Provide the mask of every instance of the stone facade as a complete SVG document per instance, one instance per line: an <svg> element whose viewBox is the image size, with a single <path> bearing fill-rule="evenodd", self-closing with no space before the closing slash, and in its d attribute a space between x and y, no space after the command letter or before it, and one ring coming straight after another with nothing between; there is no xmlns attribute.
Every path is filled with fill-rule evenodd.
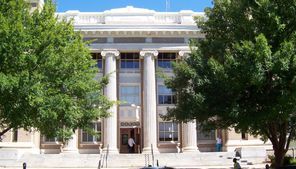
<svg viewBox="0 0 296 169"><path fill-rule="evenodd" d="M88 12L70 11L56 14L61 19L72 19L76 30L81 32L86 40L92 41L89 45L93 58L97 60L99 71L97 78L109 74L110 80L104 91L105 95L111 100L120 100L121 104L110 108L111 116L94 123L94 129L101 133L100 137L94 137L81 130L77 130L67 147L62 149L59 141L54 138L43 138L38 132L12 131L7 133L0 144L1 148L10 148L25 149L32 152L45 153L99 153L108 151L113 154L122 153L127 153L127 138L134 137L136 144L134 151L138 153L150 153L152 148L154 153L173 152L182 152L215 151L216 136L222 137L223 151L233 151L238 147L259 147L270 148L270 144L265 144L257 138L244 134L221 130L213 131L206 134L202 133L198 124L194 121L183 124L179 124L161 119L159 115L167 113L167 107L173 107L175 102L174 93L165 87L163 79L157 73L161 72L169 76L173 76L171 63L185 57L189 57L190 50L188 44L190 39L199 39L204 37L194 22L194 17L203 17L203 13L184 10L179 12L158 12L129 6L125 8L114 9L102 12Z"/></svg>

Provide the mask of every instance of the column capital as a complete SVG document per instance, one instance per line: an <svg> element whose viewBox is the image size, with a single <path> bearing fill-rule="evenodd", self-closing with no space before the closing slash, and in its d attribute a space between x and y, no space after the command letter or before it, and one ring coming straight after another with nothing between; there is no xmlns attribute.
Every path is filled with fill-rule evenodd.
<svg viewBox="0 0 296 169"><path fill-rule="evenodd" d="M101 51L101 54L103 58L110 56L118 58L117 57L119 56L120 52L116 49L103 49L105 50Z"/></svg>
<svg viewBox="0 0 296 169"><path fill-rule="evenodd" d="M140 55L142 59L143 58L148 55L151 56L151 54L154 58L158 56L158 51L155 49L142 49L144 50L140 51Z"/></svg>
<svg viewBox="0 0 296 169"><path fill-rule="evenodd" d="M191 51L189 50L180 50L182 51L178 51L180 52L178 53L181 58L188 58L191 53Z"/></svg>

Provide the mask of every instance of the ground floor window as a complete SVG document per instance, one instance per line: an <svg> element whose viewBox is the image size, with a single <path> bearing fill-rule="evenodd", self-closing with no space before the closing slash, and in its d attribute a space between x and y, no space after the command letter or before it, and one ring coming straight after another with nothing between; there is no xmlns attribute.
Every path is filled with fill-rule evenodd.
<svg viewBox="0 0 296 169"><path fill-rule="evenodd" d="M170 122L159 122L159 141L178 141L178 123Z"/></svg>
<svg viewBox="0 0 296 169"><path fill-rule="evenodd" d="M44 142L51 143L55 143L61 141L61 138L60 140L56 137L51 138L47 137L44 137Z"/></svg>
<svg viewBox="0 0 296 169"><path fill-rule="evenodd" d="M82 130L82 142L101 142L101 132L102 134L101 126L101 122L96 122L89 124L91 125L90 127L94 130L91 132L95 132L93 133L92 133L89 131Z"/></svg>
<svg viewBox="0 0 296 169"><path fill-rule="evenodd" d="M197 125L197 139L200 140L215 140L215 130L205 131L202 129L201 125Z"/></svg>

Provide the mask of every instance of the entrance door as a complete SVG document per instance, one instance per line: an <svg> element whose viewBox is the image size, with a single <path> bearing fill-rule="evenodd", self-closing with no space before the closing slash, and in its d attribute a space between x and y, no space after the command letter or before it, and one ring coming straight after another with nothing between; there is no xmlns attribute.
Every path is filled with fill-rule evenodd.
<svg viewBox="0 0 296 169"><path fill-rule="evenodd" d="M140 142L141 144L140 135L140 129L138 128L121 128L120 131L120 153L128 153L128 140L131 136L135 141L136 145L134 147L134 152L136 153L140 153Z"/></svg>

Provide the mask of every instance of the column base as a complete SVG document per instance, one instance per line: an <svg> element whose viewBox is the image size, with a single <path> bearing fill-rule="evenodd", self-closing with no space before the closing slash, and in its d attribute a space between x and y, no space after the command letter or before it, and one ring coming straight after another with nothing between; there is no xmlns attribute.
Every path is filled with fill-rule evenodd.
<svg viewBox="0 0 296 169"><path fill-rule="evenodd" d="M115 154L119 154L118 148L110 148L109 146L109 150L107 147L104 147L102 151L104 153Z"/></svg>
<svg viewBox="0 0 296 169"><path fill-rule="evenodd" d="M144 147L142 153L143 154L152 154L151 147ZM157 147L153 147L153 154L159 154L160 153Z"/></svg>
<svg viewBox="0 0 296 169"><path fill-rule="evenodd" d="M182 147L182 152L185 153L198 153L199 152L198 147L184 147L183 149Z"/></svg>

